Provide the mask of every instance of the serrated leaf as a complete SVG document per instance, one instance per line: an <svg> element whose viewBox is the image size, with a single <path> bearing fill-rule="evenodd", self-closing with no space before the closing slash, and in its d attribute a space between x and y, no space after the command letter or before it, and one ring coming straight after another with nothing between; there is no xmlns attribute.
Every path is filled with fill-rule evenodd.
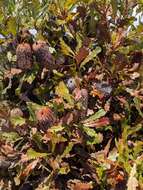
<svg viewBox="0 0 143 190"><path fill-rule="evenodd" d="M33 140L39 148L40 149L42 149L42 134L41 136L40 132L36 132L38 133L35 133L32 137Z"/></svg>
<svg viewBox="0 0 143 190"><path fill-rule="evenodd" d="M84 123L96 120L104 116L105 116L106 112L104 109L100 109L99 111L89 117L88 119L84 120Z"/></svg>
<svg viewBox="0 0 143 190"><path fill-rule="evenodd" d="M1 134L0 132L0 136L1 138L6 140L10 142L14 142L20 139L20 135L19 137L18 133L14 132L2 132Z"/></svg>
<svg viewBox="0 0 143 190"><path fill-rule="evenodd" d="M64 41L65 40L60 39L60 44L62 52L66 55L73 57L74 56L74 52L72 50Z"/></svg>
<svg viewBox="0 0 143 190"><path fill-rule="evenodd" d="M40 110L42 106L32 102L27 102L27 106L30 114L30 119L28 120L32 121L36 121L37 120L35 115L35 111L39 110L39 108Z"/></svg>
<svg viewBox="0 0 143 190"><path fill-rule="evenodd" d="M7 23L7 32L12 34L15 35L16 35L16 18L13 17L9 18L9 19Z"/></svg>
<svg viewBox="0 0 143 190"><path fill-rule="evenodd" d="M113 12L112 10L114 16L116 16L117 11L118 7L118 1L116 0L111 0L111 4L112 8Z"/></svg>
<svg viewBox="0 0 143 190"><path fill-rule="evenodd" d="M45 153L37 152L31 148L27 151L27 155L28 159L35 159L45 157L49 154Z"/></svg>
<svg viewBox="0 0 143 190"><path fill-rule="evenodd" d="M69 173L70 171L70 169L69 165L67 165L65 166L60 168L60 169L58 173L62 175L65 175Z"/></svg>
<svg viewBox="0 0 143 190"><path fill-rule="evenodd" d="M29 83L30 85L32 83L36 76L35 77L34 73L31 73L31 74L27 76L27 77L23 80Z"/></svg>
<svg viewBox="0 0 143 190"><path fill-rule="evenodd" d="M15 126L23 126L21 125L25 124L26 120L23 118L19 116L15 116L17 117L12 117L11 119L11 123Z"/></svg>
<svg viewBox="0 0 143 190"><path fill-rule="evenodd" d="M69 91L67 87L63 81L62 80L56 88L55 93L59 96L66 100L69 104L73 105L74 103L74 102L71 95L70 95Z"/></svg>
<svg viewBox="0 0 143 190"><path fill-rule="evenodd" d="M93 129L87 127L83 127L84 132L91 138L87 139L87 145L91 145L101 143L103 139L103 137L101 133L95 133L97 132Z"/></svg>
<svg viewBox="0 0 143 190"><path fill-rule="evenodd" d="M135 106L139 113L142 118L143 116L143 112L142 112L140 107L141 103L141 100L139 98L135 97L134 96L134 100L133 98L135 105Z"/></svg>
<svg viewBox="0 0 143 190"><path fill-rule="evenodd" d="M101 48L100 47L96 47L96 49L95 49L91 52L89 54L84 60L84 62L83 60L80 66L81 69L86 63L87 63L96 57L98 53L99 54L101 52Z"/></svg>
<svg viewBox="0 0 143 190"><path fill-rule="evenodd" d="M54 126L52 127L47 131L56 133L61 131L65 128L64 127L60 125L56 125L58 126Z"/></svg>
<svg viewBox="0 0 143 190"><path fill-rule="evenodd" d="M71 141L65 149L61 157L62 158L68 156L74 145L73 141L72 143Z"/></svg>
<svg viewBox="0 0 143 190"><path fill-rule="evenodd" d="M32 170L33 172L33 170L37 165L39 161L38 159L36 160L35 160L28 164L25 169L21 172L20 177L22 178L23 177L27 177Z"/></svg>
<svg viewBox="0 0 143 190"><path fill-rule="evenodd" d="M64 7L69 9L70 7L74 5L77 1L78 0L66 0L65 3Z"/></svg>
<svg viewBox="0 0 143 190"><path fill-rule="evenodd" d="M83 47L81 47L75 56L75 57L77 64L81 63L81 61L82 61L88 56L89 52L89 50L87 48Z"/></svg>
<svg viewBox="0 0 143 190"><path fill-rule="evenodd" d="M129 178L127 184L127 190L137 190L137 188L139 184L138 183L138 179L137 181L135 174L136 176L137 171L136 170L136 164L135 162L131 170Z"/></svg>

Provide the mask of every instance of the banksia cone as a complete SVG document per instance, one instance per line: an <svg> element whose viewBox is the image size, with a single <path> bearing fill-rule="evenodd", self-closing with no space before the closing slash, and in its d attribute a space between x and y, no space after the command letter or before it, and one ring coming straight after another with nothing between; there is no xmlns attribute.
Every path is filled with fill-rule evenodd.
<svg viewBox="0 0 143 190"><path fill-rule="evenodd" d="M27 43L22 43L18 45L16 51L17 61L17 65L19 69L26 70L31 68L32 66L32 51L30 45Z"/></svg>
<svg viewBox="0 0 143 190"><path fill-rule="evenodd" d="M42 108L36 111L36 117L41 129L46 130L48 127L49 126L53 124L56 120L56 118L53 112L50 108L46 107L42 107Z"/></svg>
<svg viewBox="0 0 143 190"><path fill-rule="evenodd" d="M53 68L53 67L55 64L54 58L49 51L49 47L45 41L40 40L38 41L35 43L34 43L32 47L33 49L34 54L36 58L36 60L40 65L49 69L50 68L54 69Z"/></svg>

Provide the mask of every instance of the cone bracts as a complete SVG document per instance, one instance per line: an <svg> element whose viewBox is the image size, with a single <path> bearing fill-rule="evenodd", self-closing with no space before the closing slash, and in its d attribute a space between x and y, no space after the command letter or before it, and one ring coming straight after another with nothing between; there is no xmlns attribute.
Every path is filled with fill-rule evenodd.
<svg viewBox="0 0 143 190"><path fill-rule="evenodd" d="M22 43L18 45L16 51L17 61L17 65L19 69L24 70L30 69L32 66L32 62L33 64L32 59L32 51L30 45L27 43Z"/></svg>
<svg viewBox="0 0 143 190"><path fill-rule="evenodd" d="M36 58L37 63L38 63L42 66L48 68L48 69L53 68L54 64L55 66L55 62L54 58L49 51L49 47L47 43L44 41L40 40L38 41L35 43L34 43L32 47L33 49L34 54Z"/></svg>
<svg viewBox="0 0 143 190"><path fill-rule="evenodd" d="M36 118L38 122L40 129L45 130L43 131L47 130L47 128L51 125L55 123L56 119L56 118L53 112L49 107L45 106L42 107L38 110L37 110L35 114L36 114Z"/></svg>

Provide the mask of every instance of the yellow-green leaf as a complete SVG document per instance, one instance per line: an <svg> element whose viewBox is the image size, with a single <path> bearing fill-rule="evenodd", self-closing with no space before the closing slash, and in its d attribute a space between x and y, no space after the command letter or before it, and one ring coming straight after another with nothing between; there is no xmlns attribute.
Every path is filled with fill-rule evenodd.
<svg viewBox="0 0 143 190"><path fill-rule="evenodd" d="M74 103L72 96L71 96L67 87L63 81L62 80L56 88L55 93L59 96L66 100L69 104L73 105Z"/></svg>
<svg viewBox="0 0 143 190"><path fill-rule="evenodd" d="M35 159L45 157L49 154L45 153L37 152L31 148L27 151L28 160L29 159Z"/></svg>
<svg viewBox="0 0 143 190"><path fill-rule="evenodd" d="M11 123L15 126L20 126L24 125L26 121L25 120L25 119L19 116L16 116L11 118Z"/></svg>
<svg viewBox="0 0 143 190"><path fill-rule="evenodd" d="M92 115L87 119L83 122L88 122L96 120L104 116L105 116L106 113L104 109L100 109L99 111Z"/></svg>
<svg viewBox="0 0 143 190"><path fill-rule="evenodd" d="M100 47L96 47L96 49L89 53L89 54L84 60L81 64L80 67L81 68L87 63L96 57L98 53L99 54L101 52L101 48Z"/></svg>
<svg viewBox="0 0 143 190"><path fill-rule="evenodd" d="M72 50L64 41L65 40L60 39L60 44L62 52L66 55L73 57L75 54Z"/></svg>

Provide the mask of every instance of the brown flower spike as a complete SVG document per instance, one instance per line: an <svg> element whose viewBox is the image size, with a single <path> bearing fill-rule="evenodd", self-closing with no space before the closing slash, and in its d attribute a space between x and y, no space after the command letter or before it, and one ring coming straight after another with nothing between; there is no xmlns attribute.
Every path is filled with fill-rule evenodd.
<svg viewBox="0 0 143 190"><path fill-rule="evenodd" d="M32 59L32 51L30 45L27 43L22 43L18 45L16 51L17 61L17 65L19 69L26 70L31 68L32 66L32 62L33 64Z"/></svg>
<svg viewBox="0 0 143 190"><path fill-rule="evenodd" d="M36 111L36 117L39 124L42 129L47 129L47 127L55 122L56 120L55 116L53 112L50 108L43 106L45 107L43 107L40 109Z"/></svg>
<svg viewBox="0 0 143 190"><path fill-rule="evenodd" d="M49 51L49 47L47 43L44 41L40 40L38 41L37 42L33 44L32 48L35 56L36 58L37 63L40 63L40 65L45 67L49 69L52 67L52 70L55 63L54 57L53 57Z"/></svg>

